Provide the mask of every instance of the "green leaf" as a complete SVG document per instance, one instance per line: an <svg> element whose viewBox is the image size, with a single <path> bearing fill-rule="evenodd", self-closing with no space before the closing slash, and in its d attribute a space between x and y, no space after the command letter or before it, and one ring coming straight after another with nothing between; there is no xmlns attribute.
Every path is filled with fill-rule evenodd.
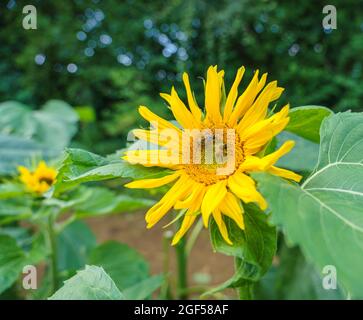
<svg viewBox="0 0 363 320"><path fill-rule="evenodd" d="M11 222L20 220L31 217L32 213L31 206L31 201L23 196L19 198L10 199L2 200L0 203L0 224L6 224Z"/></svg>
<svg viewBox="0 0 363 320"><path fill-rule="evenodd" d="M291 243L300 245L304 254L321 270L327 265L336 266L338 282L355 298L363 298L363 280L361 273L363 266L363 222L362 218L363 192L363 113L348 113L335 114L324 121L321 128L321 141L319 159L315 171L304 183L301 188L296 184L265 173L253 174L258 183L259 189L268 201L272 211L272 222L277 225L281 225Z"/></svg>
<svg viewBox="0 0 363 320"><path fill-rule="evenodd" d="M118 288L123 291L123 290L132 286L148 278L149 274L149 268L148 264L142 256L138 252L126 245L113 241L109 241L99 246L92 251L89 257L88 263L102 267L112 278L115 282Z"/></svg>
<svg viewBox="0 0 363 320"><path fill-rule="evenodd" d="M17 197L23 195L25 192L23 185L19 184L21 183L7 182L3 182L5 183L0 184L0 200Z"/></svg>
<svg viewBox="0 0 363 320"><path fill-rule="evenodd" d="M4 235L0 235L0 293L4 292L8 288L17 280L24 267L26 264L26 255L24 251L19 247L15 239L9 236Z"/></svg>
<svg viewBox="0 0 363 320"><path fill-rule="evenodd" d="M215 251L228 255L236 257L236 271L233 277L221 285L207 292L206 294L211 294L222 290L226 288L231 288L248 287L250 283L256 282L264 275L271 265L273 257L276 251L276 229L267 223L267 216L254 205L244 205L245 209L244 217L245 225L245 230L241 230L231 219L224 217L228 232L233 245L228 245L223 239L215 222L211 219L210 228L210 234L213 247Z"/></svg>
<svg viewBox="0 0 363 320"><path fill-rule="evenodd" d="M282 145L285 141L290 140L295 141L295 146L290 152L279 159L276 166L289 169L293 171L302 172L306 172L310 174L314 169L316 165L318 158L319 145L292 133L285 131L278 136L278 147Z"/></svg>
<svg viewBox="0 0 363 320"><path fill-rule="evenodd" d="M322 285L322 275L317 272L312 264L307 262L298 247L289 248L285 245L283 245L276 260L277 262L260 281L257 285L255 289L257 299L278 300L332 300L343 299L343 296L339 289L325 290Z"/></svg>
<svg viewBox="0 0 363 320"><path fill-rule="evenodd" d="M63 287L59 289L56 293L49 298L51 300L124 300L124 295L119 290L113 281L103 268L95 266L86 266L85 270L80 271L74 276L66 281L65 282Z"/></svg>
<svg viewBox="0 0 363 320"><path fill-rule="evenodd" d="M136 179L162 177L171 171L161 168L148 168L138 165L132 165L120 159L114 159L113 157L107 158L79 149L67 149L66 154L62 163L60 170L61 179L59 179L58 188L60 188L64 185L74 185L90 181L95 181L106 180L114 178L131 178Z"/></svg>
<svg viewBox="0 0 363 320"><path fill-rule="evenodd" d="M54 150L49 149L32 140L28 138L24 138L6 135L0 133L0 175L4 175L17 174L17 166L22 165L27 165L31 164L32 160L37 159L42 159L47 160L51 157L55 156Z"/></svg>
<svg viewBox="0 0 363 320"><path fill-rule="evenodd" d="M96 239L94 235L87 225L80 221L76 221L66 227L57 237L58 251L58 267L60 271L69 270L77 270L82 267L86 264L88 254L90 253L92 249L96 247Z"/></svg>
<svg viewBox="0 0 363 320"><path fill-rule="evenodd" d="M0 133L12 134L21 137L31 139L58 152L68 145L71 139L77 130L78 114L66 103L59 100L50 100L43 106L41 110L37 110L33 111L23 104L12 101L5 102L0 104Z"/></svg>
<svg viewBox="0 0 363 320"><path fill-rule="evenodd" d="M165 281L163 276L161 275L157 275L146 279L130 287L129 287L123 291L126 298L126 299L135 300L141 300L149 298L153 292L159 288L163 283Z"/></svg>
<svg viewBox="0 0 363 320"><path fill-rule="evenodd" d="M325 107L317 106L302 106L291 109L289 114L290 120L285 130L289 131L306 139L310 140L314 142L319 143L320 140L319 131L321 124L324 118L334 113L329 109Z"/></svg>

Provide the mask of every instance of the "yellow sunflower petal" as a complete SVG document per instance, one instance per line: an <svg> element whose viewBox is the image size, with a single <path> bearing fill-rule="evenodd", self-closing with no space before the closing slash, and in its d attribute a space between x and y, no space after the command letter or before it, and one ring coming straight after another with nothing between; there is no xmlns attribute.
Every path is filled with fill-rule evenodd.
<svg viewBox="0 0 363 320"><path fill-rule="evenodd" d="M267 208L267 202L257 190L255 184L254 180L248 176L240 172L236 172L228 178L228 186L234 194L242 200L247 203L254 202L258 204L262 211Z"/></svg>
<svg viewBox="0 0 363 320"><path fill-rule="evenodd" d="M130 188L156 188L162 186L171 182L178 178L182 173L182 171L178 171L174 173L160 178L139 180L131 182L125 185L125 187Z"/></svg>
<svg viewBox="0 0 363 320"><path fill-rule="evenodd" d="M245 69L242 65L242 67L238 69L234 82L227 97L227 98L224 110L224 114L223 118L225 122L228 120L232 112L232 110L238 95L238 87L241 81L245 71Z"/></svg>
<svg viewBox="0 0 363 320"><path fill-rule="evenodd" d="M187 95L188 103L190 109L193 115L198 122L201 121L202 114L201 110L197 104L191 89L189 78L188 74L184 72L183 75L183 80L185 87Z"/></svg>
<svg viewBox="0 0 363 320"><path fill-rule="evenodd" d="M248 86L243 93L237 100L235 107L228 121L229 126L234 127L237 123L240 117L242 117L251 106L259 91L263 88L258 83L264 83L258 80L259 71L257 70ZM267 75L266 74L260 79L265 81Z"/></svg>
<svg viewBox="0 0 363 320"><path fill-rule="evenodd" d="M29 169L23 166L18 166L17 168L18 170L21 175L30 175L31 173Z"/></svg>
<svg viewBox="0 0 363 320"><path fill-rule="evenodd" d="M273 81L268 84L263 90L251 107L245 114L241 121L238 124L237 128L238 132L242 132L256 123L262 120L266 117L268 109L269 103L274 100L271 100L277 89L277 82Z"/></svg>
<svg viewBox="0 0 363 320"><path fill-rule="evenodd" d="M217 209L213 211L213 217L223 238L227 243L231 245L233 244L229 237L227 228L223 220L221 213L218 209Z"/></svg>
<svg viewBox="0 0 363 320"><path fill-rule="evenodd" d="M222 118L220 112L220 104L221 94L220 79L217 72L215 67L209 67L207 73L207 77L205 93L205 105L207 118L214 123L222 123Z"/></svg>
<svg viewBox="0 0 363 320"><path fill-rule="evenodd" d="M156 123L158 124L158 128L163 129L167 128L172 129L178 131L180 131L181 130L168 121L158 116L148 109L148 108L144 106L140 106L139 108L139 112L142 117L146 120L150 122Z"/></svg>
<svg viewBox="0 0 363 320"><path fill-rule="evenodd" d="M242 206L239 200L237 200L235 196L231 193L227 192L226 196L220 204L219 207L220 211L225 215L226 215L235 221L239 228L244 229L244 222L243 215L244 211Z"/></svg>
<svg viewBox="0 0 363 320"><path fill-rule="evenodd" d="M178 200L183 198L188 192L193 184L187 176L182 175L179 179L169 190L161 199L159 202L149 209L145 216L145 219L147 223L147 228L150 228L156 224L159 220L163 218L168 211L173 207Z"/></svg>
<svg viewBox="0 0 363 320"><path fill-rule="evenodd" d="M282 146L279 149L272 153L262 158L262 159L266 164L265 168L268 168L277 162L279 159L280 158L286 154L291 151L295 144L295 142L291 140L287 140L289 141L284 142Z"/></svg>
<svg viewBox="0 0 363 320"><path fill-rule="evenodd" d="M187 108L183 102L179 97L173 86L170 95L166 94L161 94L161 95L169 104L172 112L175 118L178 122L184 128L198 128L200 127L200 123L196 120L192 114Z"/></svg>
<svg viewBox="0 0 363 320"><path fill-rule="evenodd" d="M201 207L202 216L204 225L207 228L208 224L209 217L213 210L215 210L218 206L225 196L227 192L226 185L227 184L225 180L221 181L208 187L204 197Z"/></svg>
<svg viewBox="0 0 363 320"><path fill-rule="evenodd" d="M203 185L199 183L195 183L193 187L191 192L186 199L179 201L175 204L174 208L179 210L180 209L184 209L193 207L193 206L197 201L199 197L200 199L200 195L203 191L205 189Z"/></svg>
<svg viewBox="0 0 363 320"><path fill-rule="evenodd" d="M174 236L172 241L172 245L176 245L185 234L190 228L194 222L197 216L196 214L192 214L190 215L186 214L184 218L181 226L177 233Z"/></svg>
<svg viewBox="0 0 363 320"><path fill-rule="evenodd" d="M298 182L300 182L302 178L302 176L295 173L289 170L284 169L273 166L271 166L271 168L267 171L275 175Z"/></svg>

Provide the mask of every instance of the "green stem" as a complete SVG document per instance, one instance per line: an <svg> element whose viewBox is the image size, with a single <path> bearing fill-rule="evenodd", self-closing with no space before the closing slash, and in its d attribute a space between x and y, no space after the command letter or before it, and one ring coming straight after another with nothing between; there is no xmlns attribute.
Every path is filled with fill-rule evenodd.
<svg viewBox="0 0 363 320"><path fill-rule="evenodd" d="M58 261L57 242L56 235L54 229L55 225L55 220L53 214L50 214L48 220L48 232L49 240L50 252L50 256L51 262L50 260L51 282L51 294L52 294L59 288L58 273Z"/></svg>
<svg viewBox="0 0 363 320"><path fill-rule="evenodd" d="M238 296L240 300L253 300L254 298L254 283L252 282L247 282L244 285L238 288L237 287Z"/></svg>
<svg viewBox="0 0 363 320"><path fill-rule="evenodd" d="M178 298L181 299L186 299L188 298L187 289L187 256L186 252L185 247L186 242L184 237L183 237L176 246L176 253L178 272L178 277L177 288Z"/></svg>
<svg viewBox="0 0 363 320"><path fill-rule="evenodd" d="M160 290L160 298L164 300L168 300L173 298L172 297L170 290L169 283L170 279L169 272L170 249L170 240L172 236L172 233L170 236L169 232L171 231L168 231L163 234L163 242L162 240L163 248L163 266L164 282Z"/></svg>
<svg viewBox="0 0 363 320"><path fill-rule="evenodd" d="M253 300L254 298L254 287L255 283L251 281L246 279L243 284L239 287L237 289L238 296L240 300ZM236 271L240 269L242 263L243 264L244 263L242 259L236 257L234 260L235 269Z"/></svg>

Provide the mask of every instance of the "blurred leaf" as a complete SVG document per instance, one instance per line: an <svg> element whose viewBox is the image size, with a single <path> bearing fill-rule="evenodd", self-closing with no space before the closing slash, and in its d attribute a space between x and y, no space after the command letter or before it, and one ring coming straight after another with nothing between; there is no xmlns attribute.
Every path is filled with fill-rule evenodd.
<svg viewBox="0 0 363 320"><path fill-rule="evenodd" d="M41 110L33 111L25 105L11 101L5 102L0 104L0 133L13 134L19 137L31 139L59 153L62 149L68 145L71 139L77 130L77 126L78 116L68 104L59 100L50 100L45 104Z"/></svg>
<svg viewBox="0 0 363 320"><path fill-rule="evenodd" d="M30 217L32 214L31 203L26 197L18 198L3 200L0 203L0 224L4 224L23 219Z"/></svg>
<svg viewBox="0 0 363 320"><path fill-rule="evenodd" d="M321 270L327 265L336 266L339 284L350 293L353 298L363 298L363 280L361 276L361 271L363 267L363 257L361 253L363 245L363 228L361 214L363 203L363 114L353 113L340 113L325 119L321 128L321 139L319 160L315 171L304 183L300 189L298 185L268 174L257 173L253 175L258 182L259 189L268 201L272 211L272 222L283 227L289 241L293 244L299 244L304 254Z"/></svg>
<svg viewBox="0 0 363 320"><path fill-rule="evenodd" d="M324 118L334 113L329 109L325 107L317 106L302 106L291 109L289 114L290 120L285 130L289 131L306 139L310 140L314 142L319 143L320 139L319 131L322 122Z"/></svg>
<svg viewBox="0 0 363 320"><path fill-rule="evenodd" d="M55 156L54 150L51 150L42 146L38 143L34 141L27 138L24 138L7 135L0 134L0 175L4 175L17 174L16 166L23 165L29 165L33 160L38 159L43 159L47 160L50 157Z"/></svg>
<svg viewBox="0 0 363 320"><path fill-rule="evenodd" d="M216 251L236 258L236 271L233 277L217 287L205 293L205 295L211 294L227 288L245 288L257 281L265 274L271 265L273 257L276 251L276 229L268 224L266 214L260 210L254 205L249 204L244 206L245 210L244 216L245 226L245 230L241 230L231 219L224 217L228 232L233 245L228 245L222 237L215 222L211 219L210 228L210 234L213 247Z"/></svg>
<svg viewBox="0 0 363 320"><path fill-rule="evenodd" d="M63 287L61 288L48 299L52 300L123 300L124 296L118 289L113 281L103 268L95 266L86 266L85 270L78 271L76 275L66 281L65 282Z"/></svg>
<svg viewBox="0 0 363 320"><path fill-rule="evenodd" d="M23 185L19 183L12 182L8 181L10 182L5 182L1 184L0 185L0 200L17 197L23 195L25 192Z"/></svg>
<svg viewBox="0 0 363 320"><path fill-rule="evenodd" d="M123 292L126 298L126 299L135 300L143 300L149 298L150 298L151 294L156 290L162 285L164 281L164 277L161 275L155 275L140 282L124 290Z"/></svg>
<svg viewBox="0 0 363 320"><path fill-rule="evenodd" d="M88 261L89 264L100 266L110 275L119 289L123 291L123 290L132 286L148 278L149 274L149 268L148 264L142 256L135 250L124 244L113 241L109 241L100 245L91 252Z"/></svg>
<svg viewBox="0 0 363 320"><path fill-rule="evenodd" d="M277 266L273 266L257 285L255 289L256 295L256 299L279 300L330 300L345 299L338 288L329 290L324 289L322 283L322 279L311 263L307 262L297 247L289 248L285 245L284 245L279 253Z"/></svg>
<svg viewBox="0 0 363 320"><path fill-rule="evenodd" d="M18 278L23 269L26 264L26 256L24 251L17 245L16 240L8 236L4 235L0 235L0 293L1 293L12 285Z"/></svg>
<svg viewBox="0 0 363 320"><path fill-rule="evenodd" d="M77 131L77 125L78 117L74 110L65 102L57 100L51 100L45 104L42 110L33 112L34 121L37 123L37 128L33 138L42 144L54 149L60 153L70 143L71 139Z"/></svg>
<svg viewBox="0 0 363 320"><path fill-rule="evenodd" d="M60 271L69 270L77 270L83 267L86 263L88 254L90 253L92 249L96 247L96 239L94 235L88 226L84 223L80 221L76 221L66 227L57 237L58 249L58 267Z"/></svg>

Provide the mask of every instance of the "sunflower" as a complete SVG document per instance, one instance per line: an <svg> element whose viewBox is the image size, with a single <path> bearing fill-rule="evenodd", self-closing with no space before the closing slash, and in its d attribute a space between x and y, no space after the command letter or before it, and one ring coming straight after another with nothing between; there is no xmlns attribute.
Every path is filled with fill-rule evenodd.
<svg viewBox="0 0 363 320"><path fill-rule="evenodd" d="M33 172L27 168L23 166L18 166L18 170L20 174L19 178L29 191L39 194L42 194L50 189L50 187L54 184L56 180L57 172L54 168L48 167L44 161L41 161Z"/></svg>
<svg viewBox="0 0 363 320"><path fill-rule="evenodd" d="M267 207L266 201L256 188L256 182L250 177L250 172L263 171L299 182L302 178L294 172L274 166L278 159L290 151L294 145L294 141L287 141L277 150L267 155L263 154L272 139L285 128L289 121L289 105L284 106L279 112L269 116L269 104L279 98L284 89L278 86L276 81L269 82L266 86L267 73L259 77L258 69L243 94L238 95L238 88L245 71L244 67L239 68L227 97L224 93L224 71L218 71L216 66L210 66L208 70L205 85L204 113L198 105L191 89L188 75L184 72L183 77L187 98L187 106L179 97L176 91L173 87L170 94L161 94L170 107L177 123L168 121L156 115L143 105L138 108L141 116L152 124L150 130L137 129L132 132L138 139L159 146L142 150L127 150L123 159L133 164L137 163L146 166L166 167L172 170L170 174L160 178L139 180L126 184L127 188L155 188L174 182L173 186L168 190L158 203L149 209L146 215L147 228L151 228L173 208L183 210L181 227L174 236L172 243L174 246L184 235L200 215L206 228L211 218L215 221L223 238L228 244L232 244L223 216L233 219L239 228L245 229L243 203L255 203L264 211ZM221 173L220 169L229 161L228 156L226 162L221 164L214 155L211 161L206 161L208 154L206 147L206 141L220 142L222 153L226 156L227 139L230 132L234 133L233 146L233 168L227 172ZM185 135L194 141L195 136L190 135L190 131L202 132L207 131L198 141L202 154L198 161L184 161L190 158L195 159L192 151L197 142L186 147L180 142L185 140ZM222 133L223 139L217 139L217 134Z"/></svg>

